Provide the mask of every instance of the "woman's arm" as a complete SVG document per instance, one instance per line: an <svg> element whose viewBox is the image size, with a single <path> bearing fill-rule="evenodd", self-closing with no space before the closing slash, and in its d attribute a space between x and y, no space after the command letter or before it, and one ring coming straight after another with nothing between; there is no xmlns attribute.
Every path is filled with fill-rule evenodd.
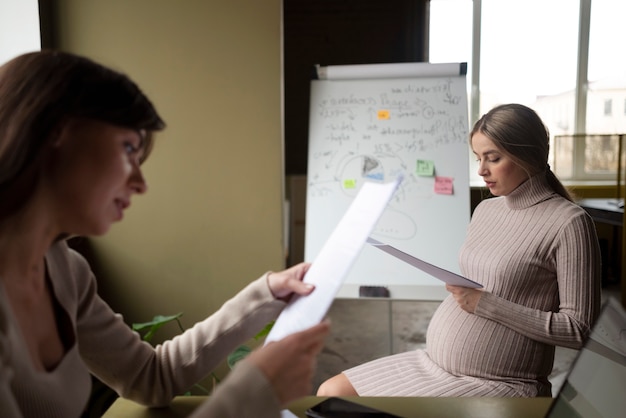
<svg viewBox="0 0 626 418"><path fill-rule="evenodd" d="M193 416L196 417L235 418L252 416L262 418L279 417L279 409L295 399L312 393L312 380L318 353L323 347L325 338L329 331L329 323L325 321L306 330L292 334L278 341L273 341L256 350L236 366L234 371L219 385L217 390Z"/></svg>
<svg viewBox="0 0 626 418"><path fill-rule="evenodd" d="M599 246L593 222L585 213L572 218L564 227L551 247L554 255L558 288L559 306L556 312L538 310L505 299L487 291L451 287L450 290L461 307L467 311L503 324L532 339L550 344L574 348L580 348L587 337L600 310L601 271Z"/></svg>
<svg viewBox="0 0 626 418"><path fill-rule="evenodd" d="M92 373L123 396L148 405L165 405L175 396L183 393L196 383L204 378L238 346L253 336L275 317L285 305L284 301L276 300L269 288L266 275L251 283L212 315L173 339L155 347L142 340L97 294L95 279L85 260L79 254L71 254L71 271L75 279L79 303L77 309L77 337L81 355Z"/></svg>

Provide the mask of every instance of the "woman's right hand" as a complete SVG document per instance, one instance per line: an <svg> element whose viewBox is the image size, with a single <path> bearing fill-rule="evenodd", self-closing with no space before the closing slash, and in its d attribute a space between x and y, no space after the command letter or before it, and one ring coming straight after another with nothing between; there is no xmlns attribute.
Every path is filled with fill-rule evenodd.
<svg viewBox="0 0 626 418"><path fill-rule="evenodd" d="M469 288L461 286L457 286L446 284L445 286L447 291L449 291L455 299L459 306L465 311L469 313L474 313L479 300L483 293L483 291L479 289Z"/></svg>
<svg viewBox="0 0 626 418"><path fill-rule="evenodd" d="M252 352L244 361L249 361L262 371L270 383L281 405L285 405L298 398L312 394L312 380L316 367L316 360L318 353L322 350L326 337L330 330L330 324L328 320L303 331L292 334L278 341L274 341Z"/></svg>

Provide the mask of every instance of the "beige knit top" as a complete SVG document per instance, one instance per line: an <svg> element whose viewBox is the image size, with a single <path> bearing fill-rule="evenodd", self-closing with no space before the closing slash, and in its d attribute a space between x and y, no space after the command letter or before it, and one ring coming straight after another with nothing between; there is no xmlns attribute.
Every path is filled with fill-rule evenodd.
<svg viewBox="0 0 626 418"><path fill-rule="evenodd" d="M143 404L155 406L167 405L174 396L183 393L195 383L203 378L237 346L253 336L280 312L286 303L274 299L269 289L265 275L250 284L212 316L198 323L183 334L155 348L145 342L98 296L94 277L86 261L61 241L54 245L46 256L46 265L55 297L70 322L75 342L55 369L45 372L35 371L0 281L0 416L4 418L47 417L69 418L81 416L89 397L91 384L89 372L93 373L123 396ZM251 416L271 418L280 416L278 400L265 376L255 367L243 360L218 387L215 393L194 412L193 417L220 418Z"/></svg>
<svg viewBox="0 0 626 418"><path fill-rule="evenodd" d="M444 300L432 318L427 335L427 352L434 362L451 374L473 376L491 380L538 384L540 395L550 395L550 385L547 380L553 365L555 345L580 349L600 309L601 269L599 246L593 221L582 208L551 191L542 173L525 182L508 196L488 199L481 202L474 211L465 242L460 252L460 267L463 275L482 284L485 290L473 315L463 311L451 296Z"/></svg>

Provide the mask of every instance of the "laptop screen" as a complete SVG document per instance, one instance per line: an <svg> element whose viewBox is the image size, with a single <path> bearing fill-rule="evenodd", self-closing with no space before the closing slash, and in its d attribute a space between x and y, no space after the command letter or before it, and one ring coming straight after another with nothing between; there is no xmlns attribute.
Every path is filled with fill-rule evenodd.
<svg viewBox="0 0 626 418"><path fill-rule="evenodd" d="M610 298L604 305L600 315L593 327L591 334L578 354L557 396L554 400L547 415L548 418L568 418L621 417L626 416L626 312L617 300Z"/></svg>

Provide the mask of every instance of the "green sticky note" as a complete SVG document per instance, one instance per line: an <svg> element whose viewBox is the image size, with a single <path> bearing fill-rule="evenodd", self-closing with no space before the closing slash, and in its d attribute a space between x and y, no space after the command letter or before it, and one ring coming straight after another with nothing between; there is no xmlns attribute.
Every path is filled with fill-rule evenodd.
<svg viewBox="0 0 626 418"><path fill-rule="evenodd" d="M356 188L356 179L346 179L348 180L344 180L343 184L345 189L352 189Z"/></svg>
<svg viewBox="0 0 626 418"><path fill-rule="evenodd" d="M434 174L434 162L431 160L417 160L417 175L422 176L428 176L432 177Z"/></svg>

